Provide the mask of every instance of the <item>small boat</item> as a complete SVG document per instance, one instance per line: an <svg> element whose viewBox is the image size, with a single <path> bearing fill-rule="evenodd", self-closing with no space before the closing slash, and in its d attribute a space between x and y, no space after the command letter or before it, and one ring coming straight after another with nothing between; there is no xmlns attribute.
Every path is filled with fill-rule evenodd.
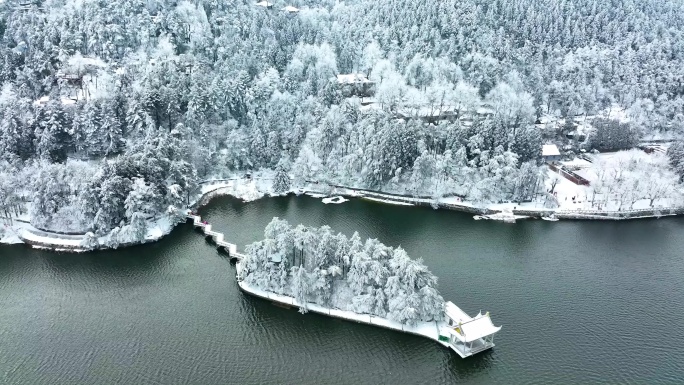
<svg viewBox="0 0 684 385"><path fill-rule="evenodd" d="M517 216L513 214L512 210L508 209L505 209L500 212L484 216L485 219L496 220L501 221L505 223L516 223L516 219L521 219L525 216Z"/></svg>
<svg viewBox="0 0 684 385"><path fill-rule="evenodd" d="M548 217L542 216L541 218L542 220L549 221L558 221L559 219L552 215L550 216L546 216Z"/></svg>
<svg viewBox="0 0 684 385"><path fill-rule="evenodd" d="M341 196L333 196L335 197L331 197L323 198L322 201L325 204L340 204L345 202L348 201L348 200Z"/></svg>
<svg viewBox="0 0 684 385"><path fill-rule="evenodd" d="M473 216L473 219L476 220L484 220L489 219L485 216L480 215L477 215Z"/></svg>

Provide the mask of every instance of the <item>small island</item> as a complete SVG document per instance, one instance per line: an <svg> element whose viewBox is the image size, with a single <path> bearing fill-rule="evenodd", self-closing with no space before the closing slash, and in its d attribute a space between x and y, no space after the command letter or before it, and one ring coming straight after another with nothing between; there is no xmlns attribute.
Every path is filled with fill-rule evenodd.
<svg viewBox="0 0 684 385"><path fill-rule="evenodd" d="M298 307L300 312L305 313L309 311L424 336L435 340L457 352L463 358L493 347L493 335L501 329L493 325L488 313L470 317L451 302L445 302L437 289L437 279L420 260L411 259L404 249L386 246L376 239L362 240L356 231L350 238L340 233L336 234L327 226L314 228L301 225L294 227L284 220L275 217L265 228L265 239L250 244L237 266L240 289L256 296L268 299L278 304Z"/></svg>

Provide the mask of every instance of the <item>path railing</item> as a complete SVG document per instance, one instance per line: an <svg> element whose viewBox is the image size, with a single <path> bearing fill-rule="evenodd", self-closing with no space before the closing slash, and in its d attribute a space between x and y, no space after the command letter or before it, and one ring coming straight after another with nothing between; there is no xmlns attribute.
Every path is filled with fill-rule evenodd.
<svg viewBox="0 0 684 385"><path fill-rule="evenodd" d="M235 244L225 241L224 234L213 230L211 225L205 221L198 215L188 213L187 218L193 225L193 227L202 231L207 239L209 239L215 243L217 247L217 249L225 251L229 256L232 261L232 259L239 260L244 259L244 254L237 252L237 247Z"/></svg>
<svg viewBox="0 0 684 385"><path fill-rule="evenodd" d="M559 218L574 219L599 219L620 220L636 218L669 216L676 215L684 215L684 207L668 207L664 208L633 209L613 211L615 210L575 209L571 210L565 209L533 209L529 208L513 209L513 213L517 215L534 216L543 216L553 213ZM339 185L322 182L321 183L331 187L344 189L357 192L361 192L363 197L370 197L390 200L395 202L408 203L420 206L427 206L448 209L476 214L492 214L500 212L502 210L466 205L460 205L456 203L445 203L437 201L432 197L415 197L398 194L381 192L374 190L362 189Z"/></svg>
<svg viewBox="0 0 684 385"><path fill-rule="evenodd" d="M680 207L670 207L666 208L658 208L644 209L628 210L614 211L592 210L555 210L556 216L563 218L564 217L570 219L602 219L619 220L641 218L659 217L666 216L680 215L684 214L684 208Z"/></svg>

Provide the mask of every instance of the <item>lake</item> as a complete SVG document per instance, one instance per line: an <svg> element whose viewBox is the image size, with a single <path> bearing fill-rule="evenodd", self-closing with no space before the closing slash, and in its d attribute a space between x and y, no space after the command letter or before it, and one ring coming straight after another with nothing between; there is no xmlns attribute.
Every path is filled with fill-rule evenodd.
<svg viewBox="0 0 684 385"><path fill-rule="evenodd" d="M12 384L103 384L115 383L156 384L368 384L459 383L474 384L549 383L638 383L663 384L684 382L684 220L675 218L621 222L521 221L514 225L473 219L471 215L451 211L386 205L356 199L340 205L324 205L317 199L291 196L245 203L229 197L217 198L199 213L238 247L262 238L265 225L275 216L312 226L327 225L350 236L356 230L364 238L373 236L389 246L402 246L414 258L420 257L438 278L441 294L472 315L490 310L494 324L503 326L493 350L465 359L429 339L312 314L304 315L240 293L235 278L235 267L189 225L181 225L160 242L121 250L78 254L64 254L30 249L22 245L0 245L0 382Z"/></svg>

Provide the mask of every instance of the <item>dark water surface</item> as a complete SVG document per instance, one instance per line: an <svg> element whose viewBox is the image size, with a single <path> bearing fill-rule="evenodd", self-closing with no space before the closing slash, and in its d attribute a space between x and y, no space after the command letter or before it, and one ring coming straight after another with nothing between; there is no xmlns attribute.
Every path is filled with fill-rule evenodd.
<svg viewBox="0 0 684 385"><path fill-rule="evenodd" d="M0 246L0 383L19 384L408 384L626 383L669 384L684 382L684 219L666 219L617 223L528 221L514 225L472 220L471 215L421 208L387 206L358 200L339 205L325 205L313 198L273 198L245 204L230 198L218 198L200 212L214 227L240 246L263 237L263 227L275 216L312 226L327 225L350 236L355 229L364 237L376 237L386 244L403 246L412 257L420 257L440 279L440 292L472 315L489 309L496 325L503 325L494 350L465 360L428 339L315 315L302 315L241 294L236 286L234 266L186 224L158 243L123 250L76 255L51 253L18 246Z"/></svg>

